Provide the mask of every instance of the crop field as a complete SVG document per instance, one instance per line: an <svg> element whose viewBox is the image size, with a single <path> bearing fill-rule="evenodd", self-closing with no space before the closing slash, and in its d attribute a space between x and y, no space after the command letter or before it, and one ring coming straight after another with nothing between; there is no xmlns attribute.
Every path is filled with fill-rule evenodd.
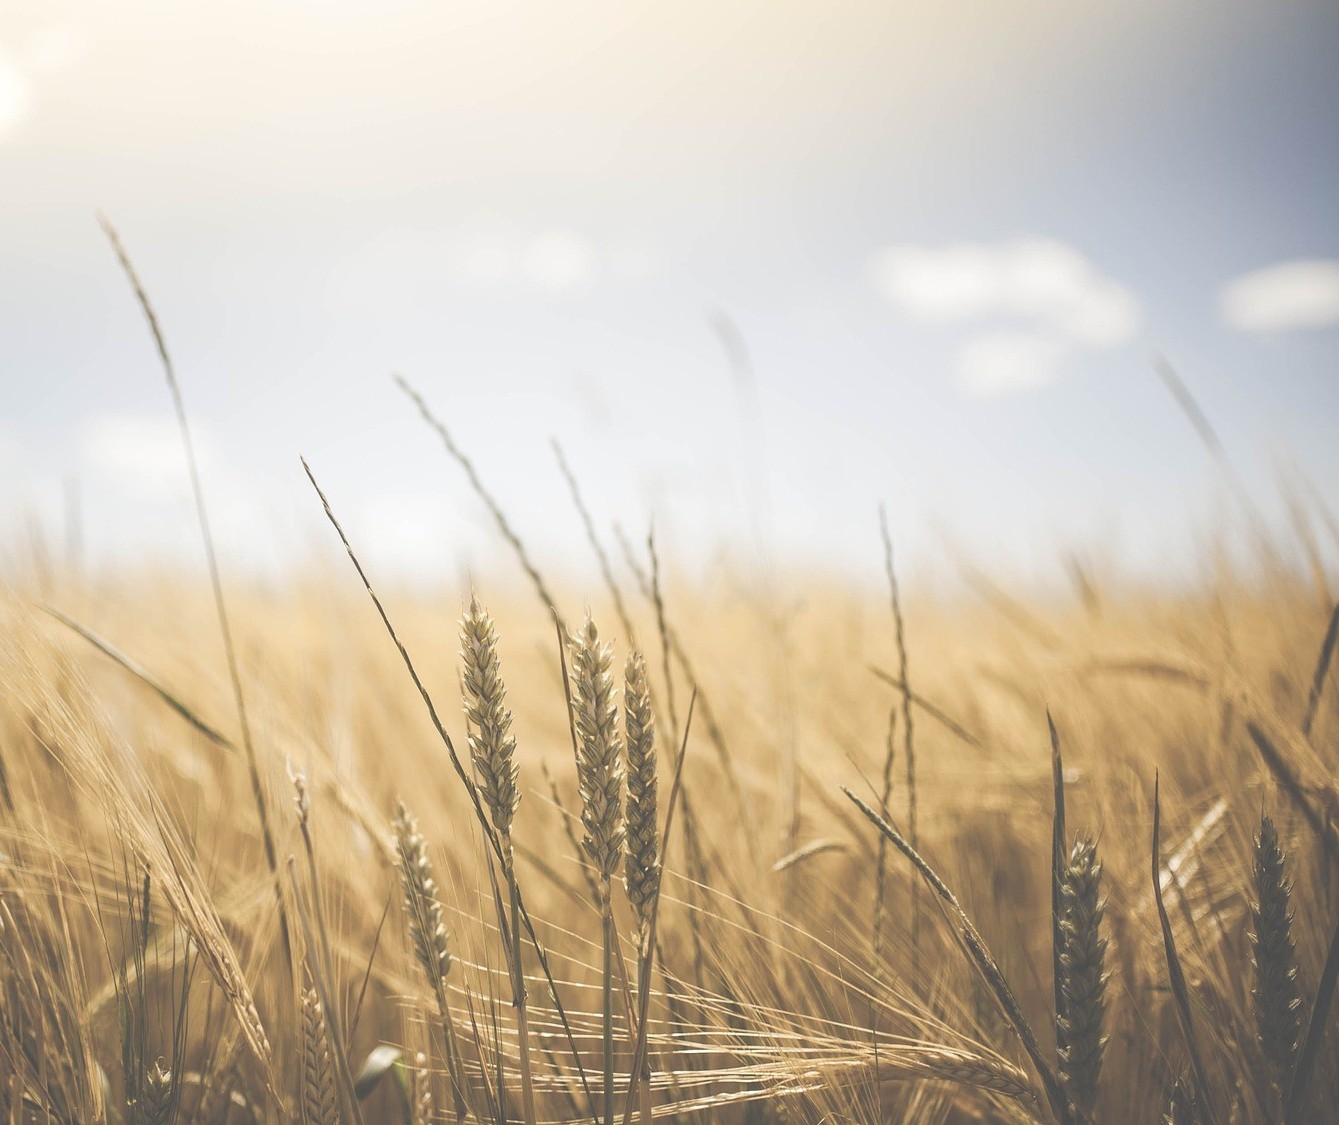
<svg viewBox="0 0 1339 1125"><path fill-rule="evenodd" d="M11 1122L642 1122L657 1118L753 1122L1322 1122L1339 1102L1336 770L1339 694L1331 680L1336 628L1320 505L1299 516L1287 548L1261 541L1249 563L1206 560L1198 580L1160 591L1104 581L1076 567L1072 590L1016 597L986 573L968 571L957 595L927 599L897 587L890 546L885 590L781 569L766 590L745 566L667 574L652 540L601 538L573 477L572 536L591 548L588 578L547 576L473 470L464 436L440 429L446 457L467 475L519 565L430 593L380 588L338 526L339 496L311 495L330 517L329 568L264 585L165 573L82 579L40 560L13 578L0 601L0 1107Z"/></svg>
<svg viewBox="0 0 1339 1125"><path fill-rule="evenodd" d="M994 0L638 3L526 0L0 0L0 1125L1339 1125L1339 3Z"/></svg>

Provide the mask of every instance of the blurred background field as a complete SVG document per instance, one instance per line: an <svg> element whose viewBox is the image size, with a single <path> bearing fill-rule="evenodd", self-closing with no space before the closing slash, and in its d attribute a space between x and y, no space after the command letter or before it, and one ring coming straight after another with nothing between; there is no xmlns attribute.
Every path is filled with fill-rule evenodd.
<svg viewBox="0 0 1339 1125"><path fill-rule="evenodd" d="M1208 9L955 0L940 5L239 3L208 10L145 0L47 1L0 10L0 1109L9 1121L146 1123L543 1121L1322 1122L1339 1099L1337 690L1339 423L1339 14L1326 4L1226 1ZM613 647L609 687L637 695L623 661L641 650L657 734L662 892L653 922L614 877L607 960L596 806L600 684L563 664L598 658L585 615ZM493 616L505 698L462 656L459 623L475 593ZM305 455L441 720L440 731L302 470ZM478 717L510 708L521 803L506 835L485 783L512 764L505 737ZM166 382L133 285L132 259L176 369Z"/></svg>
<svg viewBox="0 0 1339 1125"><path fill-rule="evenodd" d="M1047 709L1062 733L1069 829L1100 841L1108 934L1107 1045L1097 1119L1157 1120L1186 1067L1149 880L1154 775L1160 778L1168 899L1216 1098L1240 1120L1274 1120L1277 1112L1253 1023L1250 930L1252 840L1262 808L1276 818L1287 850L1304 1005L1317 987L1336 908L1326 824L1334 808L1335 691L1311 692L1328 617L1328 592L1266 558L1250 580L1226 571L1198 592L1167 595L1105 587L1024 603L993 587L977 598L911 607L907 613L921 849L957 892L1041 1036L1049 1041L1051 765ZM657 1103L717 1120L1049 1120L1044 1104L915 1071L935 1051L995 1062L1026 1084L1016 1040L922 887L914 943L911 870L890 852L882 948L871 946L878 836L840 792L843 784L876 807L887 753L894 754L889 816L904 828L909 817L896 645L886 595L813 579L780 580L774 604L750 596L724 569L709 581L666 576L662 603L683 657L672 661L678 724L684 720L690 673L700 687L683 786L694 820L670 836L651 1031ZM120 1119L116 968L132 955L143 872L150 871L145 1037L131 1067L162 1056L188 1081L173 1112L182 1120L217 1120L219 1090L235 1095L231 1120L281 1120L300 1113L307 1046L300 1033L208 590L178 577L91 587L53 575L8 595L3 662L7 935L41 934L32 957L60 984L29 996L9 977L22 1017L82 1078L45 1073L45 1107L60 1120ZM380 1044L418 1053L443 1121L450 1101L430 1000L406 939L388 838L395 801L408 801L430 846L453 948L452 987L500 1031L464 1022L461 1036L488 1065L499 1033L515 1098L516 1042L479 830L445 752L354 575L329 571L230 598L263 785L281 856L303 854L286 771L307 778L320 889L342 1010L359 1012L348 1046L354 1069ZM532 591L510 578L475 576L497 619L523 790L515 828L518 871L588 1070L598 1079L599 916L583 879L575 772L552 620ZM385 604L456 742L464 746L455 627L465 588L437 595L391 594ZM540 1120L589 1120L562 1030L531 956L532 1025L541 1044ZM264 1056L246 1046L217 975L190 953L185 934L229 950L268 1037ZM671 720L655 610L620 563L615 581L651 663L664 756ZM560 585L559 608L575 620L588 602L622 657L629 647L609 592L596 585ZM124 665L131 661L233 744L225 748L196 731ZM1339 1080L1334 1036L1327 1038L1312 1086L1319 1105ZM37 597L117 647L113 660L37 607ZM363 1103L372 1120L399 1119L390 1078ZM1283 775L1261 755L1252 727L1283 755ZM619 908L626 957L636 963L628 915ZM799 776L798 810L789 805L792 755ZM627 1075L626 1025L619 1023L620 1074Z"/></svg>

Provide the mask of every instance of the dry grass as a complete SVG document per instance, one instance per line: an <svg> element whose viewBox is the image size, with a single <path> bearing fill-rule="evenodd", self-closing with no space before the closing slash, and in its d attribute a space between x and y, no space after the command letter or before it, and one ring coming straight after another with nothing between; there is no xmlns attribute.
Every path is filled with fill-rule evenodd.
<svg viewBox="0 0 1339 1125"><path fill-rule="evenodd" d="M1017 596L978 570L965 574L974 598L932 606L898 590L884 537L892 599L851 583L777 572L674 576L648 540L649 566L621 533L625 567L614 566L570 466L559 456L603 588L543 574L454 437L404 381L400 383L474 488L519 562L517 582L490 574L489 589L380 597L323 493L318 496L357 574L306 576L278 589L224 591L197 488L211 580L80 581L54 572L20 575L0 596L0 1119L9 1122L623 1122L669 1117L748 1122L1316 1122L1339 1101L1339 1037L1329 1025L1339 974L1339 692L1329 680L1339 625L1314 537L1305 538L1305 576L1264 542L1248 579L1219 564L1197 589L1153 593L1111 587L1078 570L1076 605ZM137 282L183 428L181 397L157 323Z"/></svg>
<svg viewBox="0 0 1339 1125"><path fill-rule="evenodd" d="M1339 907L1329 849L1339 691L1311 689L1329 612L1302 583L1281 575L1174 599L1105 592L1103 612L1028 607L1065 645L1054 652L988 607L909 608L905 639L916 655L920 856L971 922L923 908L913 976L911 865L888 863L880 957L873 950L879 833L839 794L842 783L877 806L891 704L902 700L867 668L897 666L897 646L880 596L808 579L788 634L803 771L800 850L785 857L776 707L748 674L774 626L711 585L675 583L671 625L729 750L743 805L701 728L689 731L683 793L692 800L696 863L677 824L661 855L646 826L651 700L665 697L663 672L632 659L626 747L636 755L632 854L613 797L622 768L613 652L583 629L571 667L581 767L574 761L556 639L523 588L490 591L496 629L466 592L385 602L427 690L444 702L465 684L468 717L446 725L472 746L487 810L514 844L514 872L554 985L521 927L475 810L384 631L356 590L328 580L233 599L259 768L281 855L300 858L285 892L290 917L315 917L295 970L284 954L246 760L229 730L231 686L211 655L209 595L189 582L93 589L49 579L50 601L152 674L199 723L191 724L131 672L13 591L6 597L0 655L1 868L0 905L6 1114L61 1121L347 1119L333 1044L345 1042L349 1075L381 1044L401 1052L358 1100L367 1121L456 1118L526 1120L510 950L518 950L527 995L536 1121L605 1118L602 989L610 983L612 1113L706 1113L714 1120L1158 1120L1180 1079L1185 1106L1196 1084L1148 877L1154 772L1162 785L1159 883L1208 1093L1192 1099L1225 1120L1270 1122L1283 1112ZM1052 792L1047 706L1063 738L1067 822L1080 829L1061 889L1065 1011L1057 1052L1051 917ZM1339 1095L1339 1037L1319 1028L1296 1122ZM645 1094L632 1082L647 901L663 886L648 984ZM463 611L477 646L464 680L448 639ZM1013 1029L1018 1018L1067 1095L1060 1106ZM628 602L641 637L657 636L657 608ZM290 767L304 777L298 811L281 799ZM601 951L606 887L613 933L609 975ZM893 826L905 819L906 791L895 786L888 808ZM323 1002L302 965L319 965L332 996ZM1258 734L1282 761L1287 783L1257 745ZM618 889L627 864L634 903ZM1003 984L1017 1011L994 1003ZM394 816L402 796L418 817Z"/></svg>

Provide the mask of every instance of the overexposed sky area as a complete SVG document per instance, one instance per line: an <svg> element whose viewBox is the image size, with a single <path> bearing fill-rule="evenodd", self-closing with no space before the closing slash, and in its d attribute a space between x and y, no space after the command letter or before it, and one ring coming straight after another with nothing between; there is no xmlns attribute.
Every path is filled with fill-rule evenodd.
<svg viewBox="0 0 1339 1125"><path fill-rule="evenodd" d="M1165 353L1212 421L1255 502L1270 520L1282 516L1281 479L1339 504L1339 7L1318 3L1060 3L951 0L941 3L363 3L10 2L0 8L0 548L11 558L36 527L62 543L67 494L78 493L85 563L199 556L168 399L143 322L93 217L101 210L117 225L156 303L202 445L205 482L233 566L300 565L331 546L297 461L305 453L380 572L422 578L503 563L485 513L390 378L397 371L421 388L539 553L584 562L584 543L549 446L561 440L602 531L617 521L640 539L652 517L675 558L704 559L720 544L871 574L879 567L877 503L885 501L907 565L932 573L950 541L983 563L1054 574L1070 549L1137 575L1184 572L1232 501L1149 357Z"/></svg>

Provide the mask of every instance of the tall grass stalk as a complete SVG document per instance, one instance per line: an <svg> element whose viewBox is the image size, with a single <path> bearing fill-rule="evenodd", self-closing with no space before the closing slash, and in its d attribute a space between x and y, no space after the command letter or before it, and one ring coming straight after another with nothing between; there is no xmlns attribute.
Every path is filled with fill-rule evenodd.
<svg viewBox="0 0 1339 1125"><path fill-rule="evenodd" d="M507 911L499 906L499 922L507 952L517 1028L523 1115L527 1125L535 1124L536 1115L528 1016L528 1002L522 955L519 889L511 831L520 797L515 737L510 732L512 716L506 705L506 691L502 678L494 620L473 594L460 624L463 693L471 755L483 798L498 836L502 854L501 865L508 892Z"/></svg>
<svg viewBox="0 0 1339 1125"><path fill-rule="evenodd" d="M594 622L588 613L579 634L570 641L572 697L578 742L577 768L583 806L582 821L586 832L582 843L595 869L600 893L598 905L602 922L602 1014L604 1078L603 1093L604 1121L610 1125L614 1119L613 1050L613 965L614 927L611 886L621 855L625 833L622 815L624 779L623 749L618 726L618 707L612 674L612 647L601 642Z"/></svg>
<svg viewBox="0 0 1339 1125"><path fill-rule="evenodd" d="M626 662L624 678L624 701L628 780L625 877L626 892L637 924L637 1001L639 1013L644 1007L643 999L650 990L651 961L641 953L649 944L651 915L659 890L661 875L660 846L657 821L658 791L655 727L645 661L641 653L633 651ZM641 1120L648 1125L652 1118L650 1069L648 1064L632 1076L639 1092Z"/></svg>
<svg viewBox="0 0 1339 1125"><path fill-rule="evenodd" d="M297 816L307 862L312 901L309 907L297 881L295 860L289 859L290 874L308 949L308 963L320 1001L326 1031L335 1059L335 1072L339 1078L339 1091L345 1114L352 1125L362 1125L361 1113L349 1068L344 1024L339 1003L339 994L326 924L315 852L310 827L311 800L305 777L296 770L293 775Z"/></svg>
<svg viewBox="0 0 1339 1125"><path fill-rule="evenodd" d="M454 744L416 667L331 506L330 502L305 459L300 459L304 471L361 582L400 658L427 712L434 729L446 749L451 766L467 793L487 844L500 863L502 853L497 834L486 813L477 787L464 766ZM592 1097L589 1083L572 1028L549 964L547 954L536 932L525 903L518 890L518 903L521 920L545 978L554 1007L558 1015L581 1085L588 1099ZM562 626L555 609L550 605L551 615L561 634Z"/></svg>
<svg viewBox="0 0 1339 1125"><path fill-rule="evenodd" d="M904 762L907 793L907 817L908 839L913 851L919 847L918 820L918 800L912 696L910 682L904 620L894 564L892 542L885 509L880 505L880 529L884 553L885 575L888 583L898 661L901 690ZM918 958L920 920L919 883L913 881L911 888L911 936L913 959ZM917 967L913 965L913 973L917 973Z"/></svg>
<svg viewBox="0 0 1339 1125"><path fill-rule="evenodd" d="M98 220L132 288L150 329L170 393L187 463L189 476L229 678L235 703L253 798L257 811L266 861L270 872L285 955L292 971L293 949L274 833L252 733L212 531L199 470L198 460L178 379L154 308L117 231L105 216L99 215Z"/></svg>

